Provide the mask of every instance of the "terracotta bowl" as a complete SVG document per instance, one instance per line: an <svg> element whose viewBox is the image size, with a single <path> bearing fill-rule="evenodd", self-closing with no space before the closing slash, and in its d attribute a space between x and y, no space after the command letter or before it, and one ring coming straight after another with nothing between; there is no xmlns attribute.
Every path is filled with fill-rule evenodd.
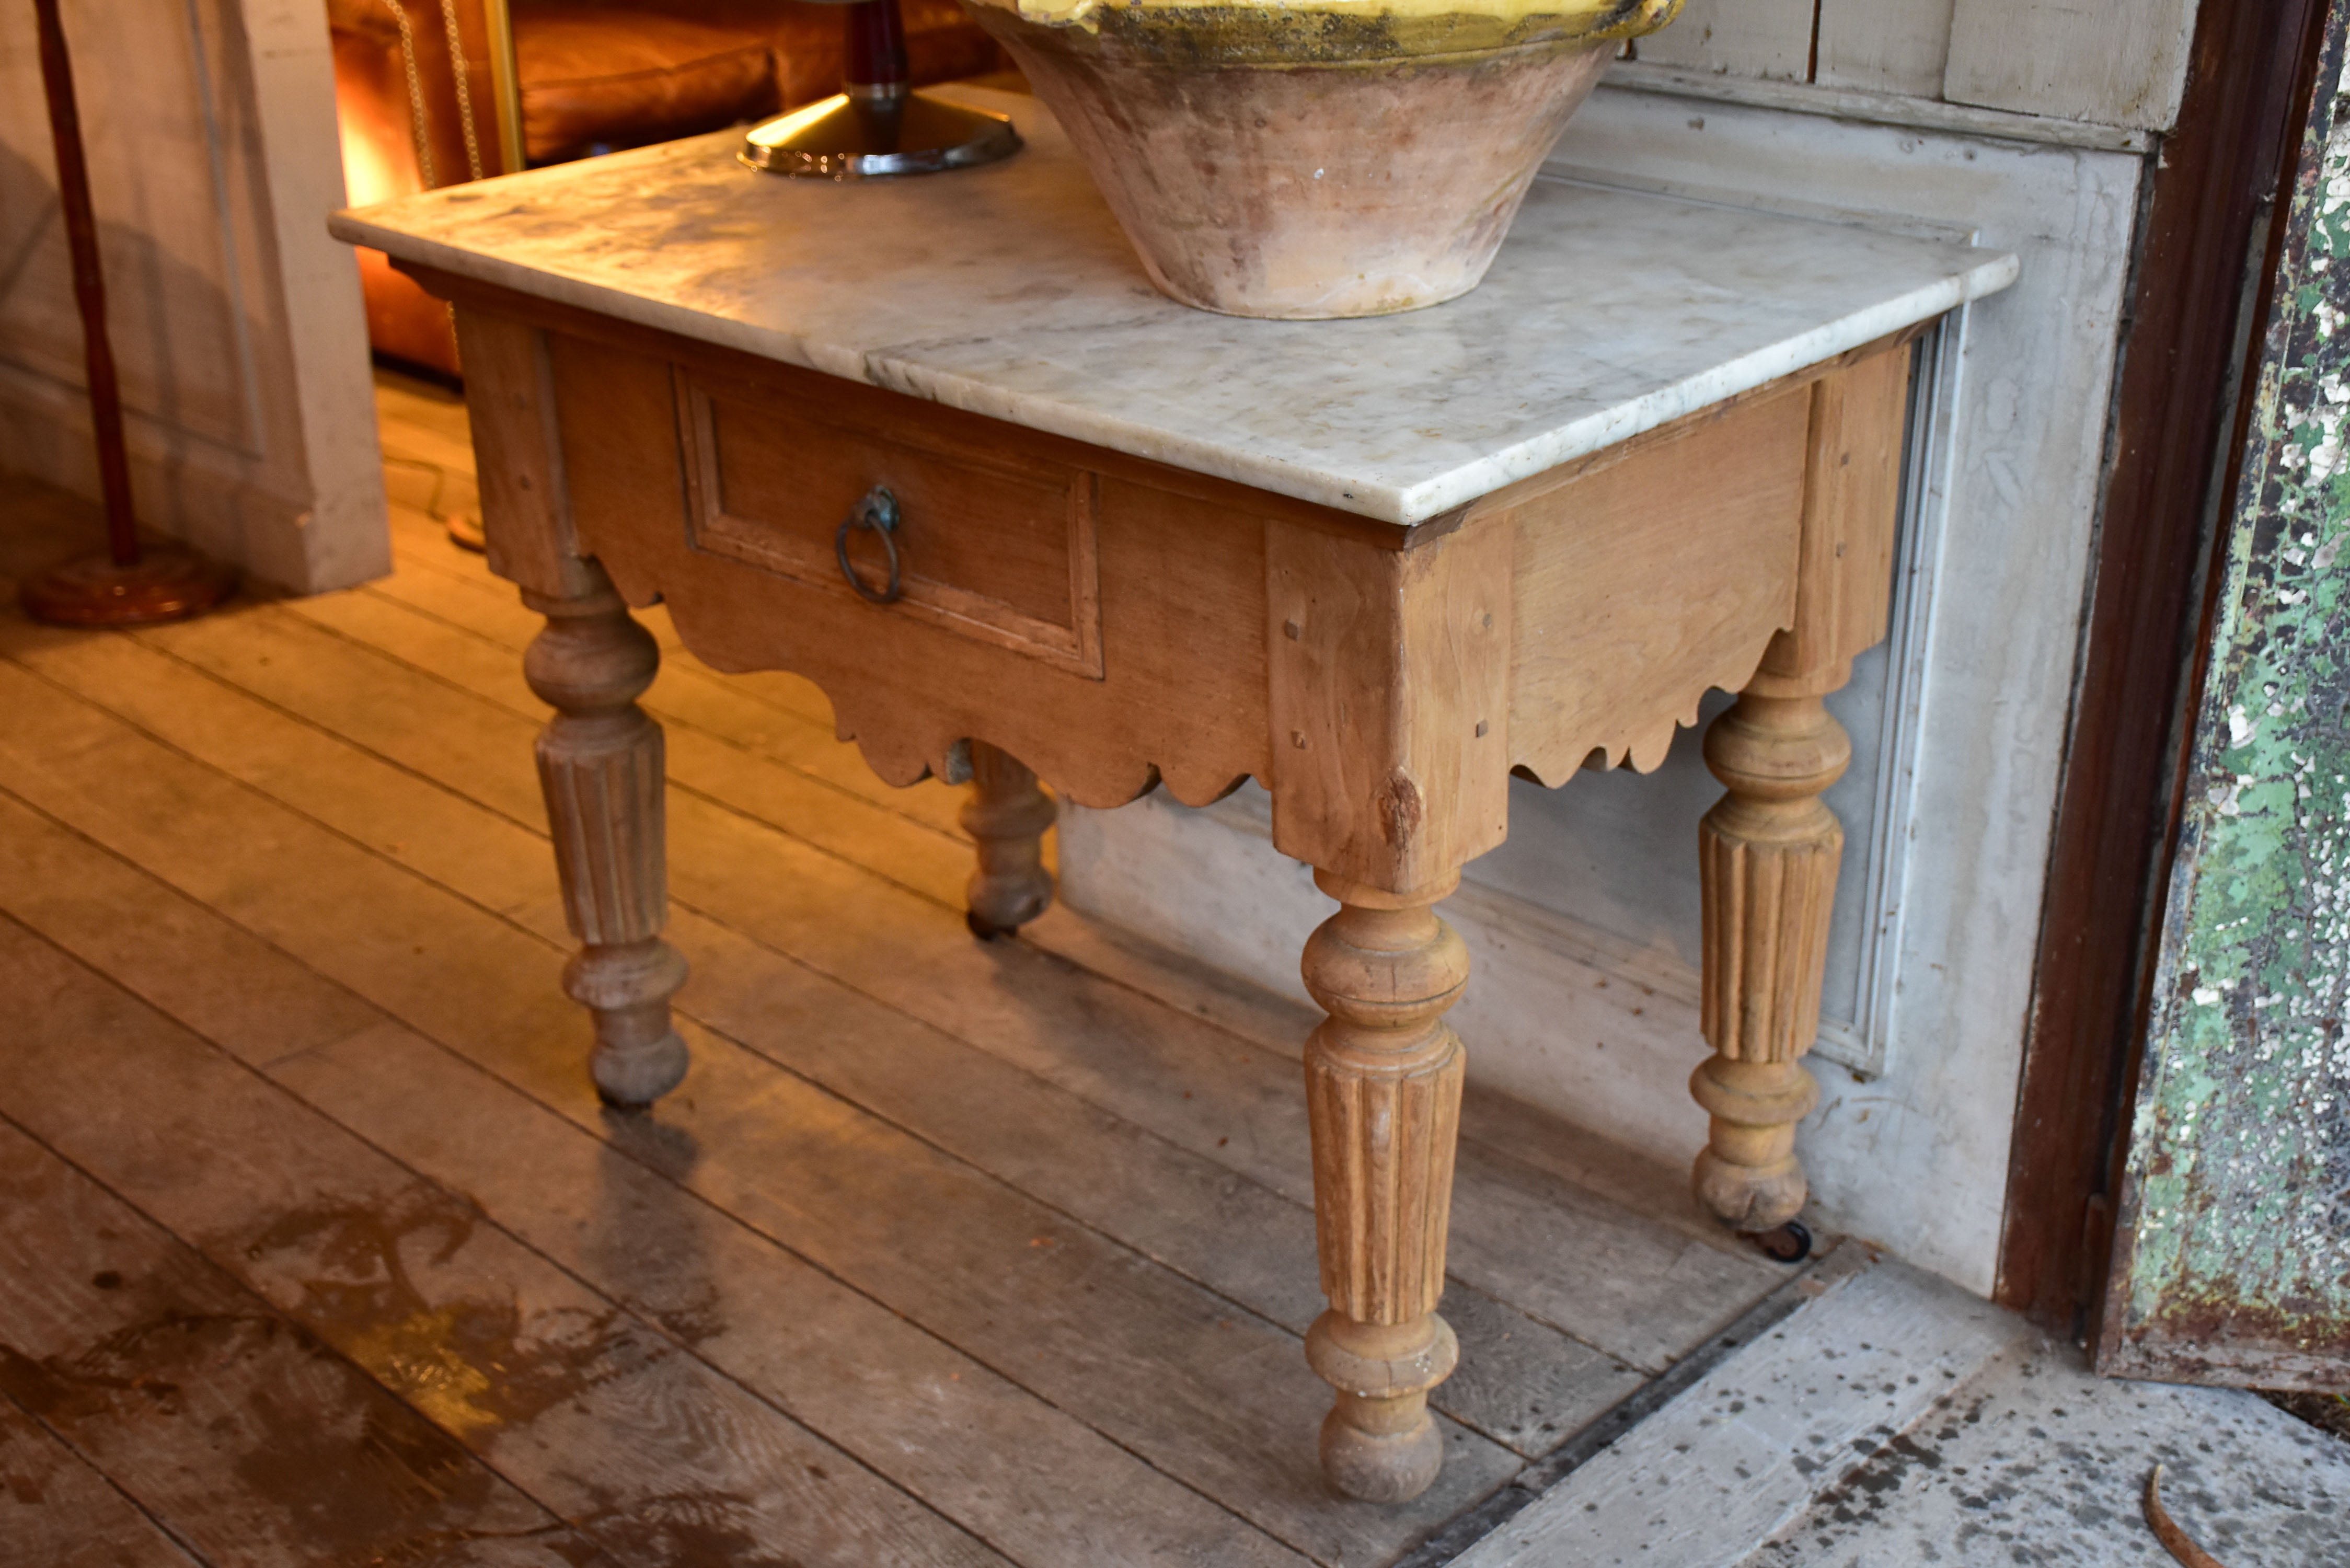
<svg viewBox="0 0 2350 1568"><path fill-rule="evenodd" d="M1482 278L1540 164L1624 37L1655 30L1677 13L1681 0L1555 0L1562 16L1375 14L1353 0L1347 10L1260 5L1080 4L1052 16L965 0L975 19L1006 47L1068 134L1158 288L1187 305L1232 315L1285 318L1360 317L1419 308L1464 295ZM1513 0L1466 0L1509 10Z"/></svg>

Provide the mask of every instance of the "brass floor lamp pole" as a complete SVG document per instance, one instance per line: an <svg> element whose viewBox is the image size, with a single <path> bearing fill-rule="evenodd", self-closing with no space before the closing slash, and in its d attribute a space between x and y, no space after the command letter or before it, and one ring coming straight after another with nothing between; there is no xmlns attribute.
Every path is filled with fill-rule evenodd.
<svg viewBox="0 0 2350 1568"><path fill-rule="evenodd" d="M175 545L142 545L137 534L117 375L108 335L97 233L68 54L57 0L34 0L38 25L39 48L78 305L84 327L87 379L108 529L108 550L26 580L19 594L25 610L36 619L67 625L135 625L184 618L213 607L235 589L234 572Z"/></svg>

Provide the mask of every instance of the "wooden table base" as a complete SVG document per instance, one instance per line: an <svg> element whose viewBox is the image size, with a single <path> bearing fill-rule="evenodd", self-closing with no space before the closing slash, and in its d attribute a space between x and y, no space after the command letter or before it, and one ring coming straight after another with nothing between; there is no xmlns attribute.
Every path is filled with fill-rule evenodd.
<svg viewBox="0 0 2350 1568"><path fill-rule="evenodd" d="M1305 1348L1309 1364L1337 1393L1319 1441L1326 1477L1344 1494L1373 1501L1402 1501L1427 1490L1441 1467L1442 1441L1427 1409L1428 1392L1452 1373L1460 1354L1451 1330L1435 1312L1444 1287L1448 1216L1466 1055L1444 1015L1465 991L1470 960L1461 938L1431 908L1458 886L1458 874L1405 895L1317 872L1315 883L1342 907L1308 939L1302 968L1307 989L1329 1015L1307 1041L1305 1064L1322 1287L1332 1306L1312 1327Z"/></svg>
<svg viewBox="0 0 2350 1568"><path fill-rule="evenodd" d="M1748 1233L1770 1231L1795 1218L1807 1199L1807 1183L1794 1150L1795 1125L1816 1106L1818 1085L1798 1061L1816 1036L1827 940L1843 843L1842 826L1819 798L1850 763L1849 738L1802 680L1762 673L1708 730L1705 759L1729 792L1700 825L1699 851L1704 916L1702 1028L1716 1054L1692 1074L1690 1093L1711 1116L1710 1146L1697 1157L1693 1180L1700 1202L1725 1223Z"/></svg>
<svg viewBox="0 0 2350 1568"><path fill-rule="evenodd" d="M983 938L1017 930L1052 898L1040 846L1060 797L1109 807L1157 788L1199 805L1254 776L1272 793L1274 840L1340 906L1305 944L1303 978L1326 1015L1305 1048L1323 1314L1306 1337L1306 1361L1335 1392L1320 1442L1326 1477L1345 1496L1392 1503L1425 1490L1443 1460L1428 1399L1460 1355L1439 1310L1465 1052L1445 1017L1468 983L1466 949L1433 908L1506 832L1512 773L1561 784L1592 761L1654 768L1710 687L1742 691L1705 742L1727 794L1698 830L1705 910L1703 1031L1715 1050L1690 1083L1712 1123L1693 1179L1704 1207L1734 1229L1767 1231L1796 1214L1807 1196L1794 1132L1817 1094L1800 1060L1814 1034L1842 831L1821 800L1851 753L1822 701L1886 630L1908 355L1888 341L1488 496L1432 524L1407 531L475 285L458 302L492 564L548 622L527 655L529 682L556 710L537 747L569 922L581 945L565 983L594 1017L593 1076L608 1101L641 1106L680 1082L687 1058L669 1010L686 967L665 940L661 730L637 706L659 652L626 605L666 601L681 639L718 670L792 669L818 683L880 777L969 779L970 926ZM891 491L903 593L882 602L845 573L835 541L875 485Z"/></svg>
<svg viewBox="0 0 2350 1568"><path fill-rule="evenodd" d="M1043 913L1053 898L1053 882L1042 865L1042 835L1055 822L1055 806L1029 768L994 746L974 742L971 747L972 792L959 818L977 848L977 866L967 887L968 923L973 934L986 940L1011 933Z"/></svg>
<svg viewBox="0 0 2350 1568"><path fill-rule="evenodd" d="M1701 1029L1716 1053L1691 1075L1691 1095L1711 1116L1709 1145L1696 1158L1692 1179L1700 1204L1728 1226L1748 1233L1771 1231L1795 1219L1808 1199L1807 1181L1794 1147L1796 1126L1817 1105L1817 1084L1801 1064L1818 1034L1826 950L1845 835L1821 796L1850 765L1851 741L1822 701L1849 680L1854 655L1883 640L1890 615L1896 498L1908 357L1883 355L1812 385L1798 593L1789 624L1773 637L1735 704L1708 729L1705 761L1728 792L1700 825L1699 853L1703 904Z"/></svg>
<svg viewBox="0 0 2350 1568"><path fill-rule="evenodd" d="M589 1067L599 1095L621 1106L648 1104L678 1085L688 1068L686 1045L671 1025L669 1000L687 978L685 961L660 936L667 916L664 807L665 749L662 729L633 701L652 683L660 653L653 637L633 619L600 566L578 563L579 591L565 597L525 592L525 601L548 619L525 653L525 673L533 691L557 711L537 742L536 754L570 929L584 946L565 970L565 991L593 1014L596 1039Z"/></svg>

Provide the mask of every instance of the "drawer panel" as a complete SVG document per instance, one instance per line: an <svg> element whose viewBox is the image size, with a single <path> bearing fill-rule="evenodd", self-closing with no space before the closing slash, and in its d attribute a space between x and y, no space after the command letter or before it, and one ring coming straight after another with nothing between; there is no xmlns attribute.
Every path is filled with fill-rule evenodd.
<svg viewBox="0 0 2350 1568"><path fill-rule="evenodd" d="M868 490L886 484L899 503L897 534L902 597L873 613L909 616L1099 679L1103 674L1097 569L1096 477L1084 469L839 414L813 400L679 368L675 372L692 545L853 600L836 553L836 533ZM869 584L882 581L887 570L879 542L869 531L851 534L851 551Z"/></svg>

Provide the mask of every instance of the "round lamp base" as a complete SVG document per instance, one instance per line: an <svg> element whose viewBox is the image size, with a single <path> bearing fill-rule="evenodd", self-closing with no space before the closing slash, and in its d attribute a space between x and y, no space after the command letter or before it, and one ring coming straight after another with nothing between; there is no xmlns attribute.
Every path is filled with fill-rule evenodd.
<svg viewBox="0 0 2350 1568"><path fill-rule="evenodd" d="M1017 151L1023 145L1008 117L964 108L922 93L888 88L854 88L755 127L737 157L754 170L789 176L837 181L934 172L995 161Z"/></svg>
<svg viewBox="0 0 2350 1568"><path fill-rule="evenodd" d="M24 581L18 597L26 614L36 620L63 626L108 627L147 625L189 618L213 607L236 591L236 571L173 545L145 545L140 562L121 567L103 554L76 561Z"/></svg>

